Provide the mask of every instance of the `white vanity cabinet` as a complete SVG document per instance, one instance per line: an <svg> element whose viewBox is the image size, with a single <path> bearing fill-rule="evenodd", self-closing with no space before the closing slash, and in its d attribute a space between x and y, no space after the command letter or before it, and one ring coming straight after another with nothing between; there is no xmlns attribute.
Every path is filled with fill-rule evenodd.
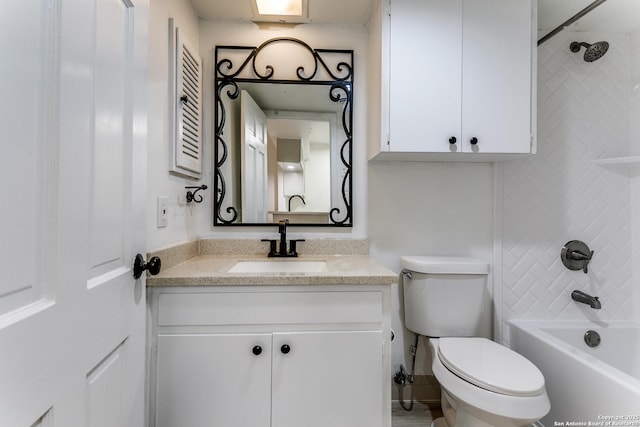
<svg viewBox="0 0 640 427"><path fill-rule="evenodd" d="M163 427L205 426L228 427L390 427L389 340L389 286L359 286L336 287L334 286L261 286L232 286L154 288L151 292L152 335L151 340L151 426Z"/></svg>
<svg viewBox="0 0 640 427"><path fill-rule="evenodd" d="M381 49L370 52L371 69L381 63L380 76L374 76L371 91L379 91L380 108L369 118L374 121L379 112L380 138L370 143L369 158L409 160L481 160L484 156L490 161L502 154L526 154L535 152L535 72L536 0L382 0L378 14L372 18L371 44L379 37Z"/></svg>

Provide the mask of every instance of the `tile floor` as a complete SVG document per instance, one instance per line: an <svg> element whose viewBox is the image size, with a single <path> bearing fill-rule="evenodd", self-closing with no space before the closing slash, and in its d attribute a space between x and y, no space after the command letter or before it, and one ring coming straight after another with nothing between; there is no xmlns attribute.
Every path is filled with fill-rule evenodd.
<svg viewBox="0 0 640 427"><path fill-rule="evenodd" d="M410 411L405 410L398 401L392 401L392 427L429 427L432 420L442 416L440 406L438 402L423 402L415 401ZM409 407L406 403L404 407Z"/></svg>

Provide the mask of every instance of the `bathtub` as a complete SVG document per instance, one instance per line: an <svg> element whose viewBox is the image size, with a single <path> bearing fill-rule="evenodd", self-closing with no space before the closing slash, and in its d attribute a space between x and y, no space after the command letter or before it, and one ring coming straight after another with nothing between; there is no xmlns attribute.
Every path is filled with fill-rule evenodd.
<svg viewBox="0 0 640 427"><path fill-rule="evenodd" d="M640 323L632 322L549 321L511 320L511 348L528 358L543 372L552 410L540 421L547 427L560 426L640 426ZM590 330L596 331L602 337L598 347L589 347L584 340L585 333Z"/></svg>

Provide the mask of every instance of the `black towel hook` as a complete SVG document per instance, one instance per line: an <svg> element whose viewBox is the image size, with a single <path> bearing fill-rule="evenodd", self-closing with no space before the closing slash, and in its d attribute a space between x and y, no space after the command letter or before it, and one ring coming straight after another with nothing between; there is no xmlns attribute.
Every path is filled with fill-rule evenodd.
<svg viewBox="0 0 640 427"><path fill-rule="evenodd" d="M197 192L201 190L205 190L208 188L207 185L202 184L204 185L198 186L188 186L184 188L188 190L192 189L196 189L192 192L193 191L187 191L186 197L186 201L188 202L192 202L198 203L202 202L203 199L201 195L196 195Z"/></svg>

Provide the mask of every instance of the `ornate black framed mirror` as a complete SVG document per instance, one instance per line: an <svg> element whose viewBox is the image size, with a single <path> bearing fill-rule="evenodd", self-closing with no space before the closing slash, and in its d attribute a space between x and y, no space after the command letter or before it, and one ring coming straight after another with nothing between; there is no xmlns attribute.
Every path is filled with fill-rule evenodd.
<svg viewBox="0 0 640 427"><path fill-rule="evenodd" d="M268 40L258 46L216 46L214 62L215 83L214 134L214 226L272 225L286 218L291 225L333 226L349 227L353 225L352 198L353 50L315 49L299 39L282 37Z"/></svg>

